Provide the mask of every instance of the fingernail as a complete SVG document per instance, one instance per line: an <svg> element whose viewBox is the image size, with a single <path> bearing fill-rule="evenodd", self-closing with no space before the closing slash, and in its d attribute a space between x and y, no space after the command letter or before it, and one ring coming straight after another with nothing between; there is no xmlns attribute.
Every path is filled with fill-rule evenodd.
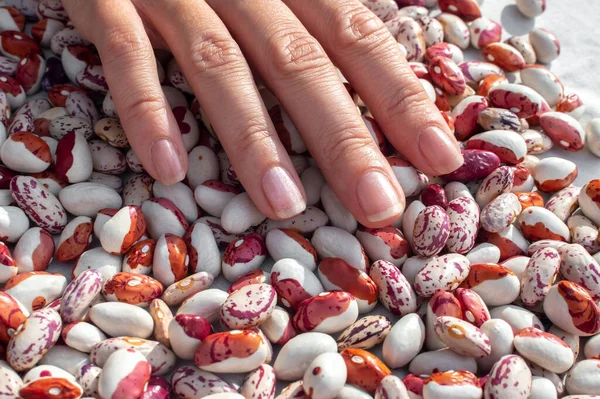
<svg viewBox="0 0 600 399"><path fill-rule="evenodd" d="M167 139L159 139L151 146L151 157L160 181L165 184L173 184L182 180L185 176L186 171L183 168L177 151L173 143Z"/></svg>
<svg viewBox="0 0 600 399"><path fill-rule="evenodd" d="M421 154L428 162L431 168L438 174L445 174L453 171L460 167L463 163L462 155L456 143L451 139L447 133L435 126L430 126L425 129L419 137L419 146Z"/></svg>
<svg viewBox="0 0 600 399"><path fill-rule="evenodd" d="M382 173L375 171L370 171L361 178L357 187L359 203L363 210L366 216L368 221L375 223L385 220L398 215L403 211L403 207L401 199L388 178Z"/></svg>
<svg viewBox="0 0 600 399"><path fill-rule="evenodd" d="M263 191L273 210L278 217L282 219L288 219L297 215L306 209L306 203L301 191L289 173L283 167L275 166L267 170L263 177L262 181Z"/></svg>

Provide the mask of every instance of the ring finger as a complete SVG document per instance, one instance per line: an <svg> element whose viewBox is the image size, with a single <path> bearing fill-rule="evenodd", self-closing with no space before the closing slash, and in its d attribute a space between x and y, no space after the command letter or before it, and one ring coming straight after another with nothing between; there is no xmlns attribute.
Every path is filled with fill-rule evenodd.
<svg viewBox="0 0 600 399"><path fill-rule="evenodd" d="M459 167L463 161L456 141L436 107L428 97L400 51L397 42L389 33L382 21L357 0L283 0L323 45L334 61L371 111L394 147L399 151L414 165L425 173L435 175L447 174Z"/></svg>

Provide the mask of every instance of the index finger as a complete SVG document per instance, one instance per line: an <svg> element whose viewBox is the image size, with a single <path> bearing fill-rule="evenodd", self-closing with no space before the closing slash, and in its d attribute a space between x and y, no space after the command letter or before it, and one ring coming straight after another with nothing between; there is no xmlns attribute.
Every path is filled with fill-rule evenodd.
<svg viewBox="0 0 600 399"><path fill-rule="evenodd" d="M173 184L184 179L187 168L187 155L177 123L160 86L154 54L142 21L132 3L128 1L93 0L63 0L64 6L71 17L75 26L88 33L92 42L96 45L101 58L106 79L112 94L122 124L132 148L150 175L165 184Z"/></svg>

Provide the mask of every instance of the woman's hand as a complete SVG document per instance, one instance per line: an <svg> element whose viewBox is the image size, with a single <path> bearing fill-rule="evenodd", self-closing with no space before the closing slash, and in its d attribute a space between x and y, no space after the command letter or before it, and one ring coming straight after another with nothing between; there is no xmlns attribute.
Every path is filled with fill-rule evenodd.
<svg viewBox="0 0 600 399"><path fill-rule="evenodd" d="M98 48L107 80L123 126L133 149L153 177L169 185L185 178L188 161L178 127L161 89L151 43L166 45L173 53L231 160L233 168L256 205L270 219L290 218L305 208L305 194L290 159L278 137L254 82L252 70L258 74L284 106L331 187L360 223L372 227L388 225L404 210L404 195L386 159L379 151L338 75L335 63L368 107L391 143L414 165L425 173L437 175L450 172L463 164L458 145L436 107L429 99L382 22L357 0L62 0L77 29Z"/></svg>

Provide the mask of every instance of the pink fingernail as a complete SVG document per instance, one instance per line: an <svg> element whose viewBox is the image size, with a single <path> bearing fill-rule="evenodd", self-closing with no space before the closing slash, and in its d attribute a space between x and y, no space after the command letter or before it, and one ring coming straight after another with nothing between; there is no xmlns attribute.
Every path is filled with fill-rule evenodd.
<svg viewBox="0 0 600 399"><path fill-rule="evenodd" d="M389 180L383 173L372 171L366 174L361 178L357 187L357 191L359 203L369 221L375 223L400 215L403 210L403 207L401 199Z"/></svg>
<svg viewBox="0 0 600 399"><path fill-rule="evenodd" d="M159 139L151 146L151 158L154 165L160 181L165 184L173 184L184 179L186 171L183 168L177 151L173 143L167 139Z"/></svg>
<svg viewBox="0 0 600 399"><path fill-rule="evenodd" d="M262 182L263 191L273 210L278 217L282 219L287 219L293 217L302 212L306 209L306 203L301 191L296 184L289 173L283 167L275 166L267 170L263 177Z"/></svg>

